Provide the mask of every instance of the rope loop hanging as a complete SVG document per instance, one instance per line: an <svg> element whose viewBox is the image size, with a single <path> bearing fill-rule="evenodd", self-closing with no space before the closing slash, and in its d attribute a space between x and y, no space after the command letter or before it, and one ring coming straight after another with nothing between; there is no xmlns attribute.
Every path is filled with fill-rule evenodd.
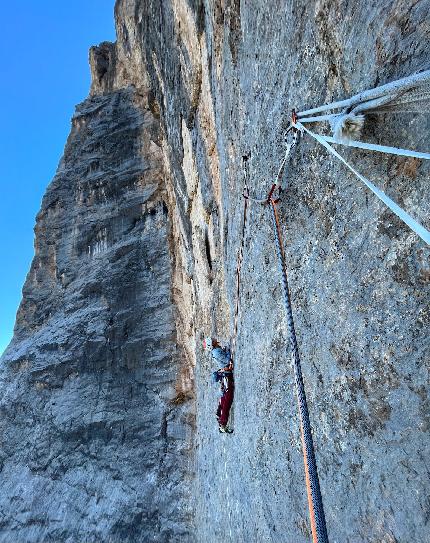
<svg viewBox="0 0 430 543"><path fill-rule="evenodd" d="M426 243L430 246L430 231L428 230L414 219L404 210L368 179L361 174L342 157L328 142L324 137L311 131L300 123L296 123L298 127L303 129L307 133L326 148L329 152L345 165L357 177L395 214L413 231Z"/></svg>
<svg viewBox="0 0 430 543"><path fill-rule="evenodd" d="M248 177L248 156L244 155L243 158L243 169L244 187L243 192L244 202L242 222L240 239L240 243L237 255L236 274L236 295L234 315L233 332L231 339L231 357L234 362L235 358L234 355L235 355L237 339L240 305L240 295L241 273L243 258L244 241L245 237L247 218L249 194Z"/></svg>

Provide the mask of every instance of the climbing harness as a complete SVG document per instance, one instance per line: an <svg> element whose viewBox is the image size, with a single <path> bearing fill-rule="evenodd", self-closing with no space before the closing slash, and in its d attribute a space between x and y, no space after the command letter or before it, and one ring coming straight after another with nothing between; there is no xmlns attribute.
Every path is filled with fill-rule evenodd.
<svg viewBox="0 0 430 543"><path fill-rule="evenodd" d="M298 113L296 120L292 119L292 125L299 130L308 134L322 145L334 156L349 168L378 198L425 242L430 245L430 232L413 218L404 210L368 179L360 173L339 154L330 144L337 144L401 156L430 160L430 153L422 152L376 144L355 140L359 137L364 121L364 113L371 113L426 112L430 111L425 105L430 99L430 69L367 91L358 94L348 99L325 105ZM306 123L316 123L321 121L329 121L334 135L328 136L314 132L305 126ZM342 111L316 116L310 116L315 113L319 113L342 109Z"/></svg>

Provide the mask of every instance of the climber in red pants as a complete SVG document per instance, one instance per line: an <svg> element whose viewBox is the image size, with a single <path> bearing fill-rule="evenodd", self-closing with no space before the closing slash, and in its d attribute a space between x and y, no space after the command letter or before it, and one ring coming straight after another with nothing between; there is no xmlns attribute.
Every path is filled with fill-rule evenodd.
<svg viewBox="0 0 430 543"><path fill-rule="evenodd" d="M217 416L220 428L220 432L231 433L233 432L227 425L228 420L231 406L233 402L234 396L234 385L233 374L224 377L227 379L227 388L224 388L223 382L221 386L222 395L219 400L219 403L217 411Z"/></svg>
<svg viewBox="0 0 430 543"><path fill-rule="evenodd" d="M223 366L213 373L213 382L220 383L221 396L219 402L216 414L219 425L219 429L220 433L231 433L234 431L227 426L230 411L234 396L233 362L231 358L230 348L222 348L216 339L206 338L203 343L204 349L212 354L212 358Z"/></svg>

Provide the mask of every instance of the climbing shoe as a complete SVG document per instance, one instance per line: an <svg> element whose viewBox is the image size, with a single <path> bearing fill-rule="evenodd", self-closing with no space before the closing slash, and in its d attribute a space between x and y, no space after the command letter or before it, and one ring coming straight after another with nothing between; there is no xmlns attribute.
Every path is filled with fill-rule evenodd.
<svg viewBox="0 0 430 543"><path fill-rule="evenodd" d="M219 425L219 432L222 433L226 433L230 434L233 433L233 429L230 428L226 425Z"/></svg>

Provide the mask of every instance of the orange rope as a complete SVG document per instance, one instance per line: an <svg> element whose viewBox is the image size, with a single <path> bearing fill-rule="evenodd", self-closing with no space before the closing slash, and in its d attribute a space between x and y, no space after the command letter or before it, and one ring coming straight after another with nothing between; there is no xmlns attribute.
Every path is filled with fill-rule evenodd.
<svg viewBox="0 0 430 543"><path fill-rule="evenodd" d="M306 398L300 364L300 360L294 327L287 276L285 251L276 202L270 193L268 202L272 207L278 254L282 275L282 280L286 304L287 317L294 368L300 425L300 429L305 472L305 479L313 543L328 543L328 539L316 463Z"/></svg>

